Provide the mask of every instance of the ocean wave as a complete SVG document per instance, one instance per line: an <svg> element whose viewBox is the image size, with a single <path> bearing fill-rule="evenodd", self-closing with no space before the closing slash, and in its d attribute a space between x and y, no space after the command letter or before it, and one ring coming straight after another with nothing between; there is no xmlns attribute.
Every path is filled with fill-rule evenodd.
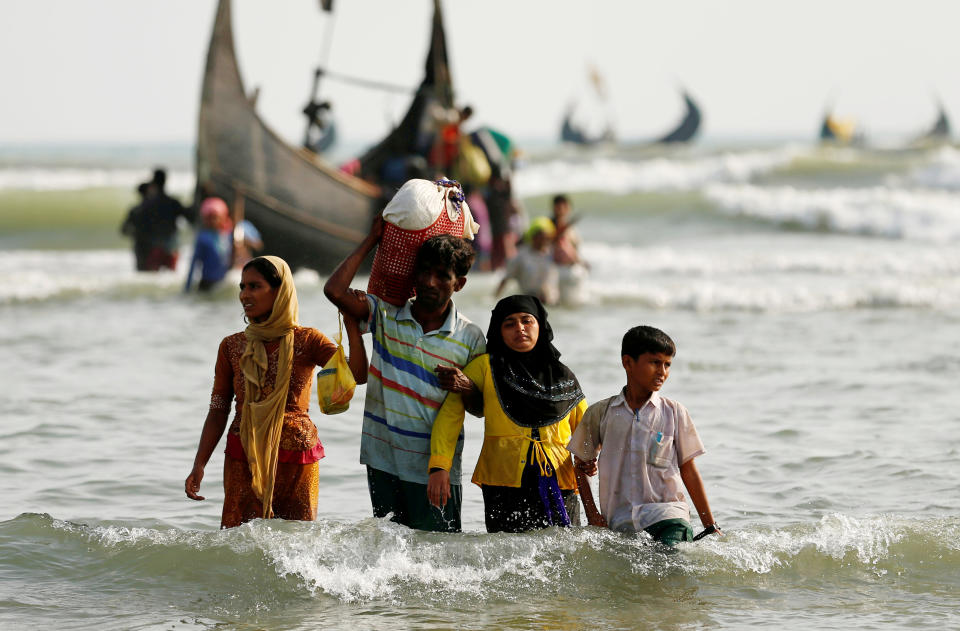
<svg viewBox="0 0 960 631"><path fill-rule="evenodd" d="M904 184L922 187L955 191L960 191L960 151L953 147L942 147L934 153L929 163L915 168L906 177L898 176L891 176L890 181L892 185L900 185Z"/></svg>
<svg viewBox="0 0 960 631"><path fill-rule="evenodd" d="M696 190L707 184L717 182L745 182L758 175L787 165L804 150L789 146L770 150L733 151L710 155L678 156L658 156L641 159L598 157L588 161L561 159L527 164L515 174L515 191L521 198L551 193L560 190L569 192L580 191L596 191L618 194L635 192Z"/></svg>
<svg viewBox="0 0 960 631"><path fill-rule="evenodd" d="M915 239L943 243L960 240L960 195L946 191L910 190L886 186L863 188L832 188L804 189L791 186L761 186L749 184L711 184L703 194L723 212L732 215L749 217L805 229L902 239Z"/></svg>
<svg viewBox="0 0 960 631"><path fill-rule="evenodd" d="M714 250L687 251L669 247L638 248L633 246L586 243L583 252L592 267L587 283L587 292L594 304L635 304L649 309L705 312L732 311L808 313L812 312L860 309L917 308L951 309L960 306L960 254L952 250L907 248L882 250L851 247L836 243L832 249L805 250L801 248L785 247L778 251L754 247L749 243L719 246Z"/></svg>
<svg viewBox="0 0 960 631"><path fill-rule="evenodd" d="M960 546L948 535L960 525L955 517L911 519L890 515L856 517L833 513L816 522L775 528L728 524L725 536L679 546L676 554L668 554L645 535L627 537L595 528L557 529L513 535L477 533L436 534L414 531L385 520L367 519L353 524L326 520L309 523L258 520L228 531L203 532L166 527L92 526L61 521L46 515L24 515L0 524L0 539L7 554L18 544L22 552L7 558L27 574L48 572L48 566L66 564L74 568L64 579L109 581L112 588L158 580L183 582L178 589L194 588L196 580L214 581L205 588L249 596L266 593L310 595L349 603L378 602L438 604L517 601L527 598L610 596L623 590L625 584L670 591L662 582L687 576L710 577L713 583L740 584L746 576L777 575L792 582L830 582L866 572L878 578L891 573L952 573L960 559Z"/></svg>
<svg viewBox="0 0 960 631"><path fill-rule="evenodd" d="M0 190L57 191L82 190L96 188L117 188L134 190L140 183L150 179L151 171L142 169L90 168L68 167L0 167ZM173 193L180 194L192 192L194 188L195 176L192 172L184 171L168 171L167 190Z"/></svg>

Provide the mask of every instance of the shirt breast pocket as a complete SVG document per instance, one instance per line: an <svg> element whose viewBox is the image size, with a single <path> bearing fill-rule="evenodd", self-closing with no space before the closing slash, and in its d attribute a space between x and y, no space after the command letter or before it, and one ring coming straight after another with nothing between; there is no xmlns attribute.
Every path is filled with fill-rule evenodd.
<svg viewBox="0 0 960 631"><path fill-rule="evenodd" d="M667 468L674 462L673 453L673 449L674 437L657 432L651 436L650 442L647 454L647 461L650 466L657 468Z"/></svg>

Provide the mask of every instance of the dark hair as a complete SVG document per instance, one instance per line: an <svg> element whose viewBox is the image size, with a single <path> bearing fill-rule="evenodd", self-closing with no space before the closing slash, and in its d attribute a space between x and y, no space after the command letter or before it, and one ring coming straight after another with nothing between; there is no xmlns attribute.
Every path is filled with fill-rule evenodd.
<svg viewBox="0 0 960 631"><path fill-rule="evenodd" d="M414 262L414 270L418 271L436 266L441 266L454 272L457 277L466 276L474 261L476 254L471 244L465 239L446 234L430 237L420 246Z"/></svg>
<svg viewBox="0 0 960 631"><path fill-rule="evenodd" d="M564 202L569 204L569 198L564 194L558 194L553 197L552 201L552 205L555 206L559 203Z"/></svg>
<svg viewBox="0 0 960 631"><path fill-rule="evenodd" d="M627 331L622 340L621 356L627 355L635 359L645 353L661 353L673 357L676 353L676 347L674 341L662 330L648 326L636 326Z"/></svg>
<svg viewBox="0 0 960 631"><path fill-rule="evenodd" d="M139 195L144 196L148 193L149 186L149 182L142 182L137 187L137 191Z"/></svg>
<svg viewBox="0 0 960 631"><path fill-rule="evenodd" d="M282 283L279 271L269 260L263 257L256 257L247 262L242 269L244 271L248 268L252 268L261 274L267 282L273 288L278 288Z"/></svg>
<svg viewBox="0 0 960 631"><path fill-rule="evenodd" d="M165 170L161 168L156 168L153 173L152 183L156 184L160 189L163 189L165 185L167 175Z"/></svg>

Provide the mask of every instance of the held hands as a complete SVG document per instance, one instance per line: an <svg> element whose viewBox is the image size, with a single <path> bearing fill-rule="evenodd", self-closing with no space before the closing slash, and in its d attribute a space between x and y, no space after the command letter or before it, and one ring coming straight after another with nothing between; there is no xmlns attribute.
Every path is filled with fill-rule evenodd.
<svg viewBox="0 0 960 631"><path fill-rule="evenodd" d="M430 504L438 508L444 507L451 494L450 491L450 482L449 471L442 469L438 469L430 473L428 484L427 493Z"/></svg>
<svg viewBox="0 0 960 631"><path fill-rule="evenodd" d="M457 367L439 364L434 368L438 378L439 386L443 389L452 392L463 394L472 392L475 387L472 381Z"/></svg>
<svg viewBox="0 0 960 631"><path fill-rule="evenodd" d="M581 460L580 458L575 456L574 458L575 468L588 476L593 476L597 474L598 470L597 461L596 459L588 460Z"/></svg>
<svg viewBox="0 0 960 631"><path fill-rule="evenodd" d="M199 501L205 500L205 497L198 495L199 488L204 475L204 467L195 466L185 481L185 491L188 498Z"/></svg>

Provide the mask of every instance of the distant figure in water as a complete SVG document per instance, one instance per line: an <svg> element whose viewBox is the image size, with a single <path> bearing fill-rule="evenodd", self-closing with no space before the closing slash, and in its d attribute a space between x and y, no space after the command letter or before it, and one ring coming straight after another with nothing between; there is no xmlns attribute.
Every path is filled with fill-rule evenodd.
<svg viewBox="0 0 960 631"><path fill-rule="evenodd" d="M137 271L147 271L147 262L152 244L144 225L143 213L150 182L143 182L137 186L138 203L129 210L120 230L122 234L133 239L133 250L135 257L135 263Z"/></svg>
<svg viewBox="0 0 960 631"><path fill-rule="evenodd" d="M137 221L133 224L135 232L134 236L135 252L139 242L144 242L147 252L141 267L138 263L138 270L147 271L157 271L163 269L175 269L178 257L177 228L178 218L191 219L189 211L178 201L165 193L166 172L162 169L156 169L151 181L147 183L147 190Z"/></svg>
<svg viewBox="0 0 960 631"><path fill-rule="evenodd" d="M553 220L556 230L553 246L553 259L557 266L559 295L559 301L564 304L578 304L584 302L583 288L589 269L589 264L581 258L579 251L581 240L573 225L575 220L571 215L571 203L568 197L562 193L553 197L552 204Z"/></svg>
<svg viewBox="0 0 960 631"><path fill-rule="evenodd" d="M557 267L554 263L551 247L555 234L554 222L545 217L539 217L531 223L515 256L507 261L503 277L494 293L498 298L511 280L517 283L521 293L534 295L545 304L553 304L557 302L558 292Z"/></svg>
<svg viewBox="0 0 960 631"><path fill-rule="evenodd" d="M646 325L629 329L622 339L621 359L626 375L626 385L619 393L591 405L576 428L567 448L575 455L578 483L588 523L629 534L645 531L656 541L669 546L694 539L687 500L681 489L685 488L698 512L704 530L697 538L709 534L723 535L712 514L701 477L693 459L706 451L686 408L678 402L658 395L667 378L676 349L672 339L661 330ZM598 513L586 476L599 471L600 509Z"/></svg>
<svg viewBox="0 0 960 631"><path fill-rule="evenodd" d="M314 368L325 365L338 349L337 345L316 329L299 326L299 307L291 270L282 258L268 256L251 259L242 270L239 298L249 324L244 331L223 338L218 351L211 400L192 469L185 481L186 496L197 501L205 498L198 494L205 468L227 425L231 401L236 400L236 413L228 431L223 479L225 497L220 528L230 528L259 517L311 521L316 518L318 501L318 460L325 456L316 427L307 414L311 397ZM356 319L344 317L350 351L349 364L357 383L366 383L366 355Z"/></svg>
<svg viewBox="0 0 960 631"><path fill-rule="evenodd" d="M450 498L450 471L455 453L462 441L466 397L482 397L485 428L483 445L472 479L482 490L487 532L521 532L555 526L579 525L579 513L571 515L568 507L579 507L576 498L577 481L571 457L566 447L587 406L577 378L559 359L560 353L552 344L553 334L543 304L534 296L518 295L500 300L493 310L488 328L486 352L470 362L463 370L472 388L465 393L451 392L445 399L432 428L428 497L432 505L442 508Z"/></svg>
<svg viewBox="0 0 960 631"><path fill-rule="evenodd" d="M189 291L193 285L198 266L200 269L200 277L196 287L201 291L207 291L211 289L225 277L232 264L233 254L233 231L227 205L220 197L209 197L201 203L200 216L202 224L196 236L193 255L189 268L185 287L185 291Z"/></svg>

